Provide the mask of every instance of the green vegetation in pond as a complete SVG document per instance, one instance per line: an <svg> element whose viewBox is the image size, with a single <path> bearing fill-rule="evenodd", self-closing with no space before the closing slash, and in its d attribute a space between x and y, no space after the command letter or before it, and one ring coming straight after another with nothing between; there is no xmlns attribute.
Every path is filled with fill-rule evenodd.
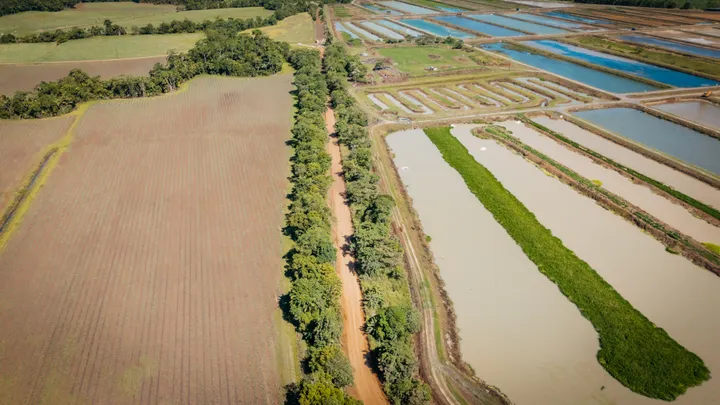
<svg viewBox="0 0 720 405"><path fill-rule="evenodd" d="M707 243L703 243L703 245L713 252L719 255L720 255L720 245L717 245L712 243L706 242Z"/></svg>
<svg viewBox="0 0 720 405"><path fill-rule="evenodd" d="M461 142L451 135L448 127L425 129L425 133L440 151L443 157L462 177L470 190L538 267L582 313L593 325L598 333L601 348L597 355L598 361L614 378L633 391L652 398L672 400L683 394L690 387L698 385L710 378L710 372L699 357L676 342L662 329L657 327L620 295L593 269L579 258L546 228L537 219L528 209L497 180L489 170L477 162Z"/></svg>
<svg viewBox="0 0 720 405"><path fill-rule="evenodd" d="M715 218L720 220L720 211L678 191L668 186L663 183L653 179L638 172L633 169L616 162L598 153L591 149L587 148L536 122L528 119L523 115L518 115L522 121L551 135L557 139L572 146L629 174L642 180L684 202L693 207L698 209Z"/></svg>
<svg viewBox="0 0 720 405"><path fill-rule="evenodd" d="M642 45L633 45L593 36L581 36L569 41L597 51L606 52L639 60L653 64L662 65L671 68L681 68L703 74L720 77L720 64L715 61L708 60L695 56L687 56L667 51L646 47Z"/></svg>

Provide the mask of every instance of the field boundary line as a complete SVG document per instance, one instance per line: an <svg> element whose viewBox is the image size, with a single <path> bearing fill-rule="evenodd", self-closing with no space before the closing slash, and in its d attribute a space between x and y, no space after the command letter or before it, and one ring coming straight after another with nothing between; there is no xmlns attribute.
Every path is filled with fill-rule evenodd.
<svg viewBox="0 0 720 405"><path fill-rule="evenodd" d="M68 115L75 115L75 120L62 137L56 142L47 147L40 162L31 173L27 175L22 187L15 192L16 198L7 208L3 215L5 221L2 225L0 236L0 252L1 254L13 234L19 226L34 200L54 169L57 165L61 156L70 145L74 137L74 133L81 119L92 104L91 102L79 105L77 109Z"/></svg>
<svg viewBox="0 0 720 405"><path fill-rule="evenodd" d="M0 62L0 66L17 66L40 65L60 64L73 63L86 63L109 62L124 61L157 58L162 56L167 58L168 54L160 54L156 55L124 58L101 59L81 60L51 61L25 62Z"/></svg>

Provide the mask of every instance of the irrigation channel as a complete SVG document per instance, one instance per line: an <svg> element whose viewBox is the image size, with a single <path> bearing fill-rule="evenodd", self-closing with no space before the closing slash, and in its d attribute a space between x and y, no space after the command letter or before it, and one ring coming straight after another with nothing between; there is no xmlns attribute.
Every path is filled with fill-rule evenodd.
<svg viewBox="0 0 720 405"><path fill-rule="evenodd" d="M483 380L499 387L518 405L636 404L643 405L665 403L635 394L612 378L598 362L595 356L599 348L597 334L591 325L549 279L542 274L467 187L459 173L449 166L423 131L416 129L393 133L386 138L399 174L425 231L432 239L430 246L456 313L463 357ZM475 137L470 130L478 125L456 125L451 132L469 151L476 161L483 165L567 247L594 269L638 310L682 345L699 356L712 371L720 369L720 351L716 347L720 336L720 317L708 316L720 309L720 281L717 276L666 250L664 246L629 222L617 216L494 141ZM720 381L716 378L691 389L673 403L683 405L716 403L720 398ZM498 123L527 139L539 136L515 121Z"/></svg>

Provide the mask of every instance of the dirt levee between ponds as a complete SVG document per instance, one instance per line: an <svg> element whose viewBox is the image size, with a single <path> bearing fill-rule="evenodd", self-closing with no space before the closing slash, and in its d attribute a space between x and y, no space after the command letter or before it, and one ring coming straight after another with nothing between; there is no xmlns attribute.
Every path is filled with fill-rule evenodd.
<svg viewBox="0 0 720 405"><path fill-rule="evenodd" d="M275 323L282 267L281 230L287 185L290 129L292 124L291 74L268 78L248 79L205 77L194 79L186 92L156 98L106 102L93 105L77 125L74 142L63 155L0 256L0 339L3 349L0 359L0 403L25 404L53 403L62 404L278 404L283 398L277 353L280 342Z"/></svg>
<svg viewBox="0 0 720 405"><path fill-rule="evenodd" d="M92 76L100 76L105 79L121 75L138 76L147 76L152 68L156 63L164 63L167 56L156 56L154 57L137 58L100 61L82 61L28 64L0 64L0 94L8 95L18 91L29 91L42 81L54 81L64 77L73 69L80 69Z"/></svg>

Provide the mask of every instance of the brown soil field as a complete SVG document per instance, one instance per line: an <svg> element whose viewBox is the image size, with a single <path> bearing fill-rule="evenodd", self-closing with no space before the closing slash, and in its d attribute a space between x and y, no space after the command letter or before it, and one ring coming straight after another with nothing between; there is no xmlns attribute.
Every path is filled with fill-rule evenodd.
<svg viewBox="0 0 720 405"><path fill-rule="evenodd" d="M636 26L643 26L658 27L670 25L672 23L657 20L653 20L638 16L602 10L583 10L583 16L595 17Z"/></svg>
<svg viewBox="0 0 720 405"><path fill-rule="evenodd" d="M104 78L126 75L138 76L147 75L154 65L165 61L166 56L153 56L155 57L123 59L100 61L82 61L32 64L0 64L0 94L11 94L17 91L29 91L42 81L53 81L66 76L73 69L81 69L92 76L98 75Z"/></svg>
<svg viewBox="0 0 720 405"><path fill-rule="evenodd" d="M63 136L74 121L74 117L67 116L57 118L38 120L0 120L0 216L16 191L23 186L22 182L41 162L45 148Z"/></svg>
<svg viewBox="0 0 720 405"><path fill-rule="evenodd" d="M185 92L156 98L105 102L92 105L77 125L74 141L59 161L0 256L0 404L278 404L282 397L280 344L289 344L280 337L277 299L283 270L281 230L287 185L290 129L292 122L291 74L249 79L206 77L195 78Z"/></svg>

